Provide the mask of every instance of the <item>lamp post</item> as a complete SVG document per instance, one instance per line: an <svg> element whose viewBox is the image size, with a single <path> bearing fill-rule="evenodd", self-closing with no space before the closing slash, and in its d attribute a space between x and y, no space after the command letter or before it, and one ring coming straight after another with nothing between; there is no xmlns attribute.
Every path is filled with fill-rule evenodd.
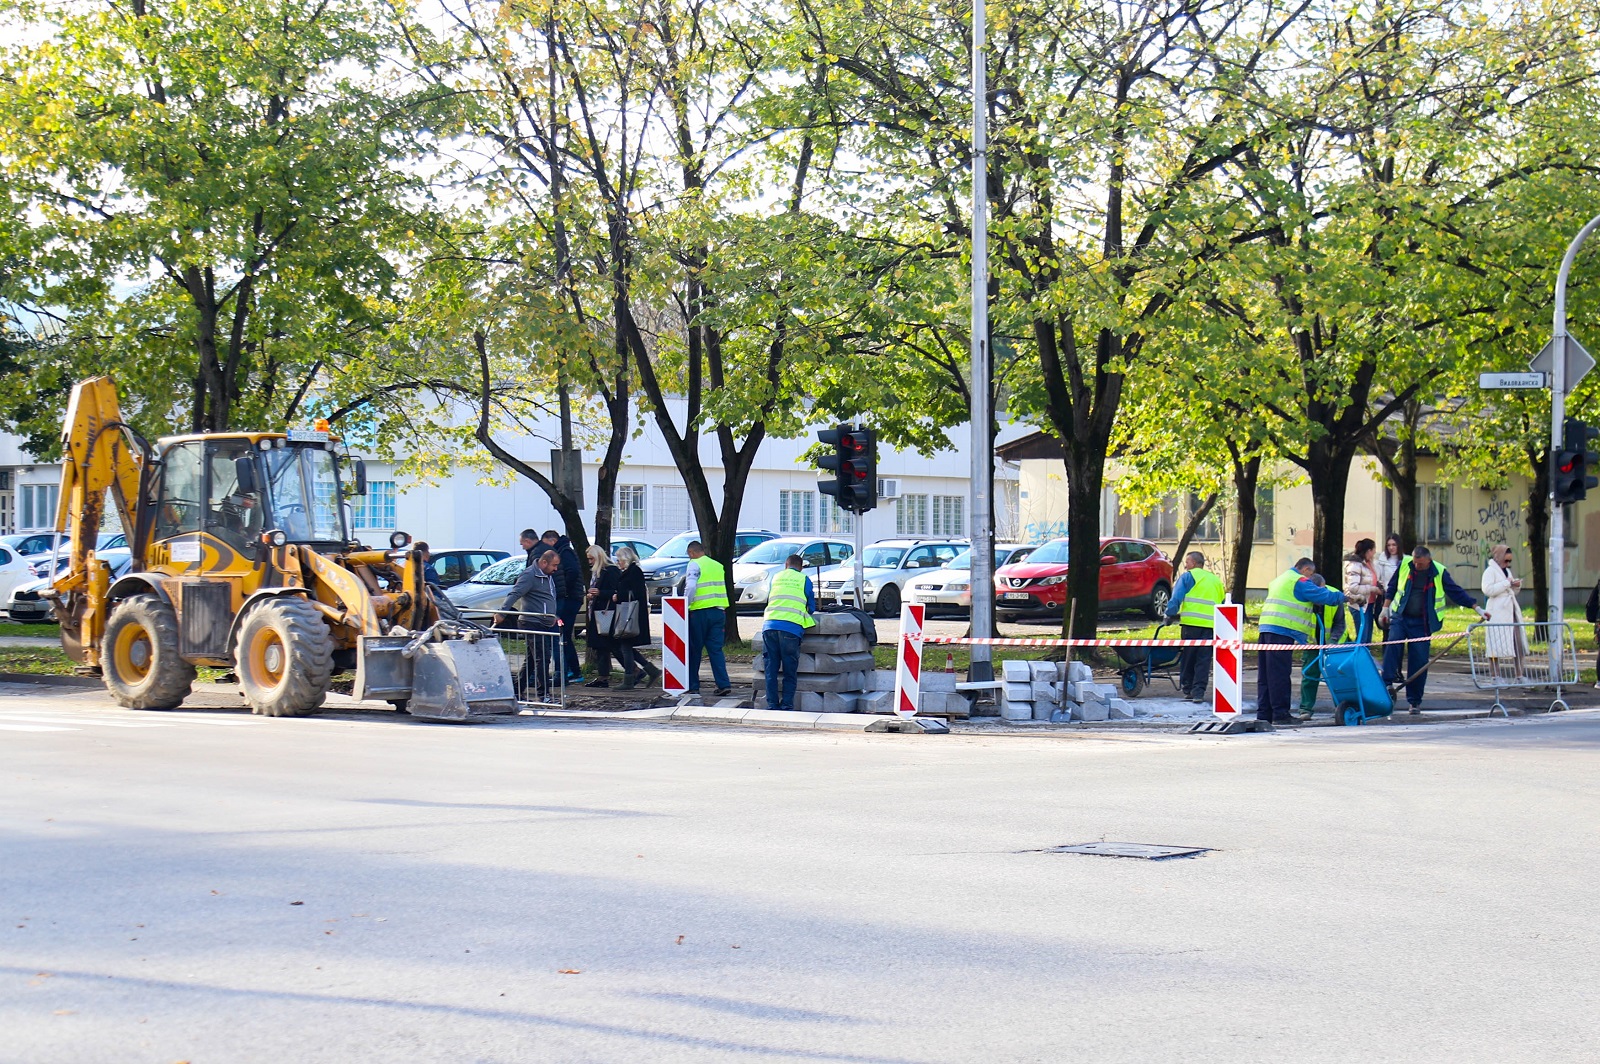
<svg viewBox="0 0 1600 1064"><path fill-rule="evenodd" d="M989 344L987 219L986 32L984 0L974 0L971 73L973 110L972 143L971 315L970 370L971 483L971 629L973 637L985 638L994 632L994 587L993 452L990 431L993 415L991 408L991 353ZM971 645L969 681L993 680L992 650L988 645Z"/></svg>

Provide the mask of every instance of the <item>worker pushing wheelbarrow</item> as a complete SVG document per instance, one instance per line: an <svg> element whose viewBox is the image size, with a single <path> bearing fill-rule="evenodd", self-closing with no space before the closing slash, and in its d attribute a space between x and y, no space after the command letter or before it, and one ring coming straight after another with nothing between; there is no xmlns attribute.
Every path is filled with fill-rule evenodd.
<svg viewBox="0 0 1600 1064"><path fill-rule="evenodd" d="M1371 615L1369 611L1359 610L1359 626L1354 642L1335 643L1330 640L1338 638L1343 625L1335 622L1332 636L1322 616L1317 616L1317 637L1320 647L1314 659L1322 680L1327 685L1334 704L1334 724L1349 726L1360 725L1373 718L1392 715L1395 704L1392 692L1384 683L1369 646ZM1329 607L1339 612L1341 622L1346 607Z"/></svg>

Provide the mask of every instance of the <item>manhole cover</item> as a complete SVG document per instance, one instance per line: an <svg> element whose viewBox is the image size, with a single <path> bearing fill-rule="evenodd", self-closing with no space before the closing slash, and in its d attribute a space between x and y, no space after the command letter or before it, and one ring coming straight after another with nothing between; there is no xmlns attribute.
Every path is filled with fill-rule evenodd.
<svg viewBox="0 0 1600 1064"><path fill-rule="evenodd" d="M1156 860L1192 856L1207 852L1211 848L1201 847L1102 841L1059 846L1035 852L1058 853L1069 853Z"/></svg>

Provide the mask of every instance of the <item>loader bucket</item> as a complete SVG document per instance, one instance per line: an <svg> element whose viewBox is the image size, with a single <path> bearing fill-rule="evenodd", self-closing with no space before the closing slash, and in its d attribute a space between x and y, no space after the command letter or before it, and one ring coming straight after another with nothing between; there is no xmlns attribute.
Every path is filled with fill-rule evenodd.
<svg viewBox="0 0 1600 1064"><path fill-rule="evenodd" d="M425 719L459 721L518 712L509 664L497 639L490 638L473 640L461 638L425 643L417 649L413 662L412 694L407 708L412 716Z"/></svg>

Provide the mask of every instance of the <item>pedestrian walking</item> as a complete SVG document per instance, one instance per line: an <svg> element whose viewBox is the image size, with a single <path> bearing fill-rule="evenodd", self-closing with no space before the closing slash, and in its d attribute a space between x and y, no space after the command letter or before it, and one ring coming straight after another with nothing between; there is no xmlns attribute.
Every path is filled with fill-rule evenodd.
<svg viewBox="0 0 1600 1064"><path fill-rule="evenodd" d="M1380 589L1385 592L1393 580L1404 557L1403 550L1398 535L1392 532L1386 538L1382 552L1376 558L1374 564ZM1381 632L1387 633L1389 626L1389 620L1382 608L1380 595L1380 604L1374 622Z"/></svg>
<svg viewBox="0 0 1600 1064"><path fill-rule="evenodd" d="M562 655L568 683L582 682L583 676L575 645L576 619L585 602L585 588L579 559L568 537L553 530L546 530L540 538L545 547L558 553L559 567L556 575L557 613L562 625Z"/></svg>
<svg viewBox="0 0 1600 1064"><path fill-rule="evenodd" d="M726 572L722 564L709 557L699 540L688 543L687 552L690 560L686 569L684 594L688 601L688 693L698 693L700 689L700 666L702 651L709 658L717 695L726 696L732 693L724 652L725 632L725 612L729 604L726 586Z"/></svg>
<svg viewBox="0 0 1600 1064"><path fill-rule="evenodd" d="M619 572L616 592L613 599L613 608L629 602L636 604L638 621L637 632L631 635L611 633L617 654L625 671L622 689L630 689L643 682L655 683L661 675L660 670L640 653L638 648L651 644L649 601L645 578L638 564L638 556L632 548L625 546L617 550L615 557Z"/></svg>
<svg viewBox="0 0 1600 1064"><path fill-rule="evenodd" d="M764 618L763 647L767 705L769 709L793 710L798 677L799 648L805 630L815 625L816 598L812 580L803 573L804 558L797 554L786 559L785 567L771 578Z"/></svg>
<svg viewBox="0 0 1600 1064"><path fill-rule="evenodd" d="M620 582L620 571L606 550L598 545L592 545L587 553L592 575L586 595L588 609L585 630L586 643L592 651L597 675L583 686L591 688L608 688L613 656L617 657L627 673L629 661L623 659L620 648L610 634L609 625Z"/></svg>
<svg viewBox="0 0 1600 1064"><path fill-rule="evenodd" d="M1476 600L1462 589L1446 571L1434 564L1429 549L1419 544L1409 557L1403 559L1386 592L1385 607L1389 625L1389 639L1383 655L1383 681L1391 687L1402 682L1401 664L1404 657L1406 697L1412 714L1419 714L1427 679L1425 671L1431 653L1431 637L1442 628L1442 614L1448 602L1474 609L1482 618L1488 615L1477 608ZM1402 642L1413 638L1420 640L1412 643Z"/></svg>
<svg viewBox="0 0 1600 1064"><path fill-rule="evenodd" d="M518 577L501 608L509 613L494 615L494 627L519 629L530 634L525 637L526 651L519 678L519 697L529 701L530 692L538 701L547 698L550 691L552 658L559 665L559 618L556 612L556 587L553 574L559 569L559 559L554 551L545 550L528 565ZM533 534L524 532L525 541ZM533 537L532 542L537 546L539 541Z"/></svg>
<svg viewBox="0 0 1600 1064"><path fill-rule="evenodd" d="M1220 577L1205 568L1206 560L1201 551L1190 551L1185 556L1185 570L1178 580L1166 611L1167 621L1177 619L1181 622L1180 635L1183 640L1200 640L1214 638L1214 608L1224 598L1224 589ZM1212 648L1203 646L1183 646L1180 651L1179 686L1187 701L1206 703L1210 680Z"/></svg>
<svg viewBox="0 0 1600 1064"><path fill-rule="evenodd" d="M1485 597L1484 609L1489 626L1485 633L1485 647L1492 674L1520 679L1523 675L1526 650L1525 631L1522 627L1523 617L1517 595L1524 583L1512 573L1513 551L1504 543L1494 546L1480 582L1480 588Z"/></svg>
<svg viewBox="0 0 1600 1064"><path fill-rule="evenodd" d="M1348 604L1357 610L1369 613L1375 621L1380 612L1385 586L1378 572L1376 544L1370 537L1358 540L1349 556L1343 562L1343 589Z"/></svg>
<svg viewBox="0 0 1600 1064"><path fill-rule="evenodd" d="M1312 559L1302 558L1290 569L1271 582L1260 618L1258 641L1263 644L1291 647L1310 642L1315 630L1314 607L1343 604L1343 593L1318 586L1310 578L1316 573ZM1293 649L1273 650L1258 650L1257 719L1273 723L1292 723L1291 697L1293 673Z"/></svg>

